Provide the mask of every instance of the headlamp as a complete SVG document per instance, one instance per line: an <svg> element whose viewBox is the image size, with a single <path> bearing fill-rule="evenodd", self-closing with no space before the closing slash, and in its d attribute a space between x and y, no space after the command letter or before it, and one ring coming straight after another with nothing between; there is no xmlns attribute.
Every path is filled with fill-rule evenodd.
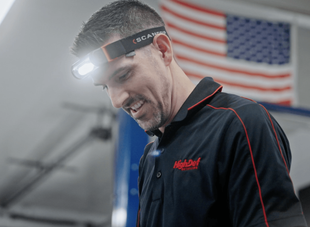
<svg viewBox="0 0 310 227"><path fill-rule="evenodd" d="M124 55L127 57L131 57L135 55L134 50L143 47L152 43L154 38L156 34L161 33L165 34L169 37L166 31L164 26L158 27L145 30L128 37L106 45L104 45L88 54L83 58L73 64L71 70L74 76L79 79L83 79L87 77L104 66L105 63L112 61L121 56Z"/></svg>

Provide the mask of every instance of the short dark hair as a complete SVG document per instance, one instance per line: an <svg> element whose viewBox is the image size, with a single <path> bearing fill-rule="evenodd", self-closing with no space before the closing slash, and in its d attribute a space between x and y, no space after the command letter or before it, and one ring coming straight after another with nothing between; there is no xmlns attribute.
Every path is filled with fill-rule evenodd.
<svg viewBox="0 0 310 227"><path fill-rule="evenodd" d="M149 28L164 26L166 25L158 13L151 7L137 0L118 0L103 7L98 11L94 13L86 23L83 23L81 30L75 39L72 47L71 52L78 57L82 57L91 51L100 47L113 35L117 34L124 38Z"/></svg>

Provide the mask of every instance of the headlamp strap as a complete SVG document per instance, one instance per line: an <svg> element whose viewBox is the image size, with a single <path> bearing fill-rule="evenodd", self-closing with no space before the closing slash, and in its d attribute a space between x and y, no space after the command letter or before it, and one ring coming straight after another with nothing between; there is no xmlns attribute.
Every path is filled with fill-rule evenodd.
<svg viewBox="0 0 310 227"><path fill-rule="evenodd" d="M129 53L135 50L150 44L153 42L153 39L157 34L162 33L166 35L170 38L164 26L160 26L162 27L158 27L145 30L140 32L133 35L117 41L102 47L101 48L105 54L108 60L109 61L110 61L118 57Z"/></svg>

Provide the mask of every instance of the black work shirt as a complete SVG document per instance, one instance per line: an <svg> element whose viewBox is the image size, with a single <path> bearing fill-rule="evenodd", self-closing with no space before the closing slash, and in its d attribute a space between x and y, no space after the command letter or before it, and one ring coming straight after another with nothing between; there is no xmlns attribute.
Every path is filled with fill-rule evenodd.
<svg viewBox="0 0 310 227"><path fill-rule="evenodd" d="M137 227L227 227L290 226L306 226L299 201L295 195L289 172L291 161L291 155L288 141L282 129L264 107L251 100L234 95L221 92L222 87L210 78L205 78L196 87L185 102L171 123L165 129L164 135L157 131L153 131L158 137L154 142L147 145L139 167L139 209Z"/></svg>

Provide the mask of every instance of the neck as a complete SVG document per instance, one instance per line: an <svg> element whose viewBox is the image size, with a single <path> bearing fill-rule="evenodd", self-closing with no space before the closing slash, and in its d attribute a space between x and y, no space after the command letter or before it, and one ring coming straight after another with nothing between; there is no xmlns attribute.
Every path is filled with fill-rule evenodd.
<svg viewBox="0 0 310 227"><path fill-rule="evenodd" d="M171 112L170 116L165 124L161 127L158 129L163 133L164 131L166 126L171 123L175 116L178 112L195 87L195 86L188 77L183 71L177 64L173 59L170 66L170 70L172 78L172 83L171 108Z"/></svg>

